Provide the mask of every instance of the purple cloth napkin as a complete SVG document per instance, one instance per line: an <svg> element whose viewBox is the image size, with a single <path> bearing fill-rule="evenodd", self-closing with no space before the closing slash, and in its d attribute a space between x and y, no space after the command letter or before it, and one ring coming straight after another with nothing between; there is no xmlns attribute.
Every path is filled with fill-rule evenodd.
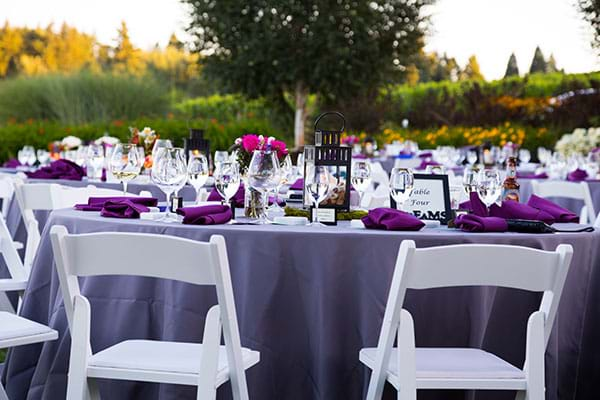
<svg viewBox="0 0 600 400"><path fill-rule="evenodd" d="M144 205L133 202L130 198L126 200L110 201L105 202L103 207L101 210L100 215L104 217L119 218L139 218L141 213L150 211L150 209Z"/></svg>
<svg viewBox="0 0 600 400"><path fill-rule="evenodd" d="M496 217L506 219L519 219L543 221L548 224L552 224L555 222L555 218L550 214L540 209L529 206L529 205L510 200L508 201L503 201L501 207L494 204L490 207L489 214L492 217Z"/></svg>
<svg viewBox="0 0 600 400"><path fill-rule="evenodd" d="M442 165L434 161L430 161L423 159L420 164L416 169L420 170L424 170L425 169L429 166L440 166Z"/></svg>
<svg viewBox="0 0 600 400"><path fill-rule="evenodd" d="M467 210L471 211L474 214L481 217L485 217L489 216L489 212L486 206L481 200L476 192L471 192L469 196L471 200L461 203L459 206L460 209Z"/></svg>
<svg viewBox="0 0 600 400"><path fill-rule="evenodd" d="M242 182L237 191L231 200L233 201L235 207L244 207L245 190ZM216 189L217 188L213 188L208 196L207 201L219 201L223 200L223 199Z"/></svg>
<svg viewBox="0 0 600 400"><path fill-rule="evenodd" d="M13 158L5 162L3 165L4 168L16 168L23 165L18 161L19 160Z"/></svg>
<svg viewBox="0 0 600 400"><path fill-rule="evenodd" d="M579 218L576 214L567 209L563 208L549 200L542 198L534 194L532 194L527 204L532 207L542 210L547 213L553 216L556 222L578 222Z"/></svg>
<svg viewBox="0 0 600 400"><path fill-rule="evenodd" d="M508 225L505 219L497 217L483 217L472 214L463 214L455 218L455 225L463 231L472 232L504 232L508 230Z"/></svg>
<svg viewBox="0 0 600 400"><path fill-rule="evenodd" d="M101 211L108 202L115 203L127 201L132 202L130 203L141 205L147 207L156 207L158 203L158 199L151 197L129 197L121 196L123 197L116 196L118 197L90 197L87 204L78 204L73 207L77 210L84 211Z"/></svg>
<svg viewBox="0 0 600 400"><path fill-rule="evenodd" d="M183 224L204 225L224 224L228 222L232 219L232 211L228 206L222 205L208 205L210 206L189 207L179 208L176 213L183 216Z"/></svg>
<svg viewBox="0 0 600 400"><path fill-rule="evenodd" d="M587 172L578 168L574 171L570 172L567 176L567 180L569 181L578 182L585 180L588 176Z"/></svg>
<svg viewBox="0 0 600 400"><path fill-rule="evenodd" d="M289 188L289 190L303 190L304 180L303 178L298 178Z"/></svg>
<svg viewBox="0 0 600 400"><path fill-rule="evenodd" d="M356 154L351 156L353 157L351 158L358 159L366 159L367 157L365 155L361 154Z"/></svg>
<svg viewBox="0 0 600 400"><path fill-rule="evenodd" d="M517 172L517 178L524 179L547 179L548 177L547 173L543 172L538 174L534 173L523 173Z"/></svg>
<svg viewBox="0 0 600 400"><path fill-rule="evenodd" d="M433 155L433 153L429 151L427 152L422 152L417 156L420 158L431 158Z"/></svg>
<svg viewBox="0 0 600 400"><path fill-rule="evenodd" d="M65 159L61 159L51 163L49 166L43 167L33 172L26 172L26 174L29 178L42 179L58 179L75 180L80 181L85 174L83 168L71 161Z"/></svg>
<svg viewBox="0 0 600 400"><path fill-rule="evenodd" d="M425 224L420 220L411 214L398 210L390 208L377 208L369 211L367 216L365 216L361 219L367 229L373 229L392 230L415 231L420 230Z"/></svg>

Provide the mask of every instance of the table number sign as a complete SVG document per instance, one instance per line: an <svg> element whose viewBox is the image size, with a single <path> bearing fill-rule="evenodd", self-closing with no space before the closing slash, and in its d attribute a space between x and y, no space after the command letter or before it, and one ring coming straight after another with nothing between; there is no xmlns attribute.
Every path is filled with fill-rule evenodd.
<svg viewBox="0 0 600 400"><path fill-rule="evenodd" d="M452 212L450 200L448 175L414 174L414 185L413 190L409 198L402 207L402 210L411 213L421 220L436 220L443 224L447 224L451 218ZM392 208L396 208L395 200L391 199Z"/></svg>

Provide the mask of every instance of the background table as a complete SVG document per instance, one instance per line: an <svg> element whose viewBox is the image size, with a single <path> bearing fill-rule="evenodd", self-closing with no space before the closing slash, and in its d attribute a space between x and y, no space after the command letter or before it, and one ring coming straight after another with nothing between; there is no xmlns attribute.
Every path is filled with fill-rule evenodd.
<svg viewBox="0 0 600 400"><path fill-rule="evenodd" d="M501 243L553 250L560 243L572 243L575 253L546 357L547 399L597 399L596 380L600 373L600 350L597 344L599 331L600 291L595 290L600 280L600 233L528 235L522 234L467 234L442 228L411 232L389 232L351 229L347 224L328 228L236 225L188 226L147 221L100 218L97 213L60 210L52 213L43 235L23 307L23 315L51 326L60 332L59 341L14 349L9 355L5 369L8 379L7 390L11 399L64 399L70 343L48 232L49 225L63 224L72 232L124 231L166 234L206 241L213 234L223 234L227 241L233 286L243 345L261 351L261 362L247 373L251 398L260 400L361 399L366 389L368 373L358 360L359 348L376 345L399 244L403 239L414 239L419 247L461 243ZM82 291L92 303L92 346L95 352L128 337L201 342L205 313L215 301L215 291L181 283L131 277L96 277L82 280ZM483 347L522 367L524 355L526 318L539 304L540 295L516 290L481 287L466 287L409 292L405 306L414 314L417 346L462 346ZM103 399L194 399L194 389L189 387L108 381L101 381ZM422 392L419 399L462 399L466 396L461 392ZM512 395L484 392L476 398L513 399ZM229 398L228 390L220 389L218 398ZM144 248L132 249L131 259ZM98 258L111 249L98 249Z"/></svg>

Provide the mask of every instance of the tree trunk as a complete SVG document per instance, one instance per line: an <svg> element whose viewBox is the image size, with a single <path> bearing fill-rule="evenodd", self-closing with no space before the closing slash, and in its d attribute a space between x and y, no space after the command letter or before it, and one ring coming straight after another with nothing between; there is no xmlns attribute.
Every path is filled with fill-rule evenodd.
<svg viewBox="0 0 600 400"><path fill-rule="evenodd" d="M303 87L302 83L298 83L296 87L295 94L295 115L294 128L295 148L299 149L305 144L304 137L305 128L306 108L306 104L308 96L308 91Z"/></svg>

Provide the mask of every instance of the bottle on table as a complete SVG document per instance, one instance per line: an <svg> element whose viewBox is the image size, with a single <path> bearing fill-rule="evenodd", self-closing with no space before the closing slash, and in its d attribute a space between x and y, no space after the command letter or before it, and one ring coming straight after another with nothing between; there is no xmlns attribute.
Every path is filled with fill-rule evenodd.
<svg viewBox="0 0 600 400"><path fill-rule="evenodd" d="M517 169L517 161L516 157L508 157L507 164L506 177L503 184L502 196L502 200L513 200L518 202L520 198L519 191L520 193L520 185L517 181L516 175Z"/></svg>

